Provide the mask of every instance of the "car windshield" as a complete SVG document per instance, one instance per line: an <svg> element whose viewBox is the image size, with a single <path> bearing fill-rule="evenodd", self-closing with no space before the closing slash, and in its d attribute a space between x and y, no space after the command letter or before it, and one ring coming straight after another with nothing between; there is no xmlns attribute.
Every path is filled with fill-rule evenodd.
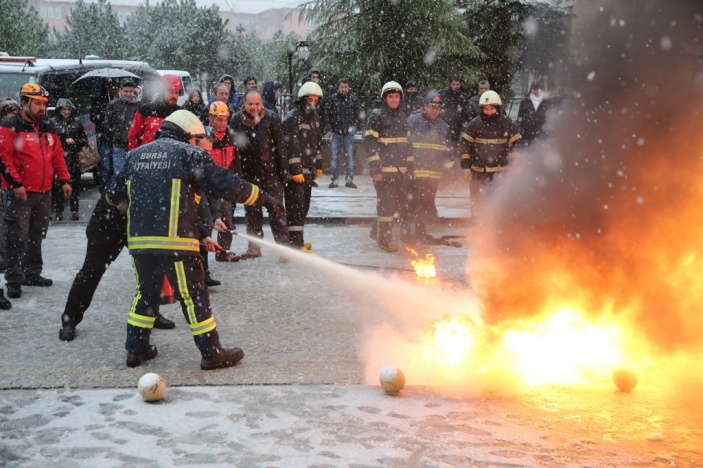
<svg viewBox="0 0 703 468"><path fill-rule="evenodd" d="M18 101L19 101L19 92L22 86L23 85L28 82L35 82L35 76L26 74L7 72L0 72L0 97L10 97Z"/></svg>

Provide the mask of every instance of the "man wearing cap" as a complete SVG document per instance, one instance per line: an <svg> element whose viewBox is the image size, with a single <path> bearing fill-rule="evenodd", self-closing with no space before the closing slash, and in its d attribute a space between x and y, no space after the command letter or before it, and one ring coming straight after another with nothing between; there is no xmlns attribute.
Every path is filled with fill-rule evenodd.
<svg viewBox="0 0 703 468"><path fill-rule="evenodd" d="M182 83L179 77L170 74L166 74L161 77L162 96L160 101L142 104L138 111L136 112L128 134L128 150L130 151L143 145L153 141L162 121L172 113L181 108L177 104L179 93L182 88Z"/></svg>
<svg viewBox="0 0 703 468"><path fill-rule="evenodd" d="M126 366L135 367L158 356L156 347L150 344L150 337L158 308L162 280L164 273L173 286L194 340L202 356L200 369L207 370L233 366L245 355L240 348L225 348L221 346L216 324L211 311L208 293L204 285L204 273L199 252L200 243L205 244L211 252L221 248L198 219L198 201L203 196L242 202L248 206L265 206L273 213L284 210L282 205L255 186L241 179L229 170L217 165L206 151L196 146L199 139L206 138L204 126L195 115L186 110L176 110L163 121L154 141L130 152L121 171L116 176L106 193L106 201L128 214L128 247L133 259L138 288L129 313L125 347L127 351Z"/></svg>
<svg viewBox="0 0 703 468"><path fill-rule="evenodd" d="M139 103L133 101L136 84L131 78L125 78L120 83L120 88L118 96L108 104L106 115L106 126L113 146L112 159L105 167L110 168L108 173L110 178L120 171L124 161L128 148L128 134L133 120L139 106Z"/></svg>
<svg viewBox="0 0 703 468"><path fill-rule="evenodd" d="M407 82L401 108L406 114L408 117L414 113L418 110L423 108L423 98L419 95L418 90L418 86L417 82L411 80Z"/></svg>
<svg viewBox="0 0 703 468"><path fill-rule="evenodd" d="M408 141L412 146L412 151L414 159L414 178L410 182L409 212L414 217L415 227L414 238L421 242L430 241L427 231L427 225L437 220L435 201L438 183L443 170L450 169L454 164L452 156L453 145L451 141L449 125L439 117L442 109L442 100L438 91L433 90L428 93L424 100L423 111L411 115L407 121L409 132Z"/></svg>
<svg viewBox="0 0 703 468"><path fill-rule="evenodd" d="M21 285L50 287L54 281L41 276L43 262L41 250L42 242L48 226L51 207L51 191L54 178L58 180L65 198L69 198L72 192L70 178L59 138L52 126L45 119L48 102L48 94L44 88L35 83L26 83L20 90L20 110L18 114L0 123L0 171L2 175L2 193L5 210L6 271L5 276L9 298L19 298L22 293Z"/></svg>

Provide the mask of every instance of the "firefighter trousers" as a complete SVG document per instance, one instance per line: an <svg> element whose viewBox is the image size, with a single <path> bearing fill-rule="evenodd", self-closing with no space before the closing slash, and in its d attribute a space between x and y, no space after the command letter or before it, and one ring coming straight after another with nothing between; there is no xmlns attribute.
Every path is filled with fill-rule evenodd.
<svg viewBox="0 0 703 468"><path fill-rule="evenodd" d="M304 243L304 227L306 218L309 211L312 191L312 185L307 182L299 183L291 181L285 186L285 204L290 243L291 246L299 248L303 247Z"/></svg>
<svg viewBox="0 0 703 468"><path fill-rule="evenodd" d="M263 238L263 211L262 207L258 207L245 205L245 215L247 235ZM281 211L275 214L269 213L269 222L271 227L275 242L280 244L289 245L289 237L286 217L286 213ZM283 203L284 195L284 188L278 177L273 176L265 179L256 180L251 182L258 185L260 190L273 197L281 203ZM248 248L260 248L255 244L250 244Z"/></svg>
<svg viewBox="0 0 703 468"><path fill-rule="evenodd" d="M175 297L180 301L183 313L194 339L196 346L204 356L211 355L220 347L219 338L209 302L209 296L204 285L204 271L201 258L197 255L191 256L157 255L151 254L133 254L133 261L137 282L137 291L131 306L128 319L125 348L130 352L143 353L148 350L150 343L150 335L160 303L160 296L164 273L173 287Z"/></svg>
<svg viewBox="0 0 703 468"><path fill-rule="evenodd" d="M438 184L438 179L430 178L416 178L412 183L410 207L409 213L415 223L415 236L424 236L427 232L427 225L436 222L438 217L435 201Z"/></svg>
<svg viewBox="0 0 703 468"><path fill-rule="evenodd" d="M406 229L407 220L409 208L409 199L406 185L403 178L400 174L384 173L382 181L373 181L377 196L376 208L377 214L377 223L372 229L371 237L376 239L379 246L384 246L393 241L392 232L393 226L397 215L400 219L401 225L401 229Z"/></svg>

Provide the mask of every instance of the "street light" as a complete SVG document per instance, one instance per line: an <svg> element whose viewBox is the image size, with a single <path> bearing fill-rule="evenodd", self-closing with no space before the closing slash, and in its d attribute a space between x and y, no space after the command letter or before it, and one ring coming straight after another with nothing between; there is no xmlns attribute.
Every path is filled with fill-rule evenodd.
<svg viewBox="0 0 703 468"><path fill-rule="evenodd" d="M292 59L295 54L304 61L309 57L310 53L310 49L308 43L305 41L299 41L296 45L294 50L289 50L288 53L289 82L289 94L293 95L293 82L292 63Z"/></svg>

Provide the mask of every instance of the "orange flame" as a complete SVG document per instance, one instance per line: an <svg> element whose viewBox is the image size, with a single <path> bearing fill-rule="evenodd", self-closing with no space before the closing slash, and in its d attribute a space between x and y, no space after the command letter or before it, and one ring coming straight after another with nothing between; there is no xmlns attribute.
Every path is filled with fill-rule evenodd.
<svg viewBox="0 0 703 468"><path fill-rule="evenodd" d="M427 254L424 259L416 259L418 260L410 259L408 260L415 270L418 277L423 278L432 278L436 277L436 272L434 264L436 258L431 254ZM418 257L419 255L416 250L406 246L406 248L414 257Z"/></svg>

